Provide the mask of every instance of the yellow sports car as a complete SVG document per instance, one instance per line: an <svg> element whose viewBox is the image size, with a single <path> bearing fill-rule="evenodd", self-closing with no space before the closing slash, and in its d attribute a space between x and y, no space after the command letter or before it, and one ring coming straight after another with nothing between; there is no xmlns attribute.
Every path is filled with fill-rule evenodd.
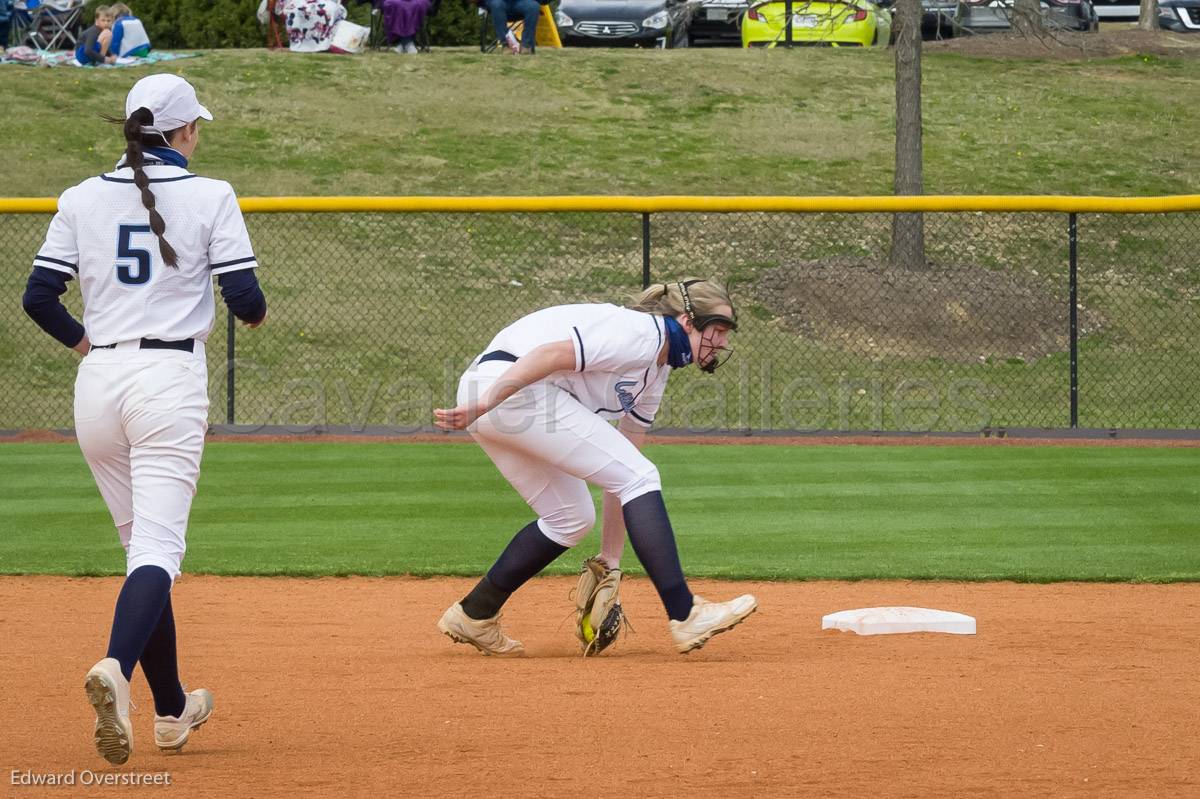
<svg viewBox="0 0 1200 799"><path fill-rule="evenodd" d="M891 37L891 13L867 0L832 0L828 2L800 0L791 2L791 41L798 46L863 47L888 45ZM741 19L741 35L743 48L786 46L788 35L786 21L786 3L781 0L752 4Z"/></svg>

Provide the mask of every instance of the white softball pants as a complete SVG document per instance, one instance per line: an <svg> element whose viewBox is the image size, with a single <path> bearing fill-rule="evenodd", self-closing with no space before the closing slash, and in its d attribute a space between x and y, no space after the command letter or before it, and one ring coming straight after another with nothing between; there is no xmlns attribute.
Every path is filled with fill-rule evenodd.
<svg viewBox="0 0 1200 799"><path fill-rule="evenodd" d="M625 436L562 389L543 381L525 388L473 423L467 430L538 516L539 529L551 540L567 548L576 545L592 528L596 519L595 506L586 484L591 483L618 497L622 505L649 492L662 489L658 470ZM461 403L478 398L513 364L503 361L490 361L470 367L459 382L457 401Z"/></svg>
<svg viewBox="0 0 1200 799"><path fill-rule="evenodd" d="M114 349L93 349L81 362L76 379L74 409L77 440L127 551L127 575L143 565L161 566L173 580L180 574L189 514L198 479L208 415L207 370L203 344L197 341L193 353L174 350L141 350L137 341L118 344Z"/></svg>

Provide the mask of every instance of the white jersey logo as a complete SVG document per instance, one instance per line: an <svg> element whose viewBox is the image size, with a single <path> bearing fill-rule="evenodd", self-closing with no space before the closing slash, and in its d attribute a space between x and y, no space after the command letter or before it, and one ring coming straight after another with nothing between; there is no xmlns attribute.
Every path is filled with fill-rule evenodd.
<svg viewBox="0 0 1200 799"><path fill-rule="evenodd" d="M638 385L638 381L627 380L616 382L615 387L616 393L621 406L626 412L632 411L635 406L635 399L629 389Z"/></svg>

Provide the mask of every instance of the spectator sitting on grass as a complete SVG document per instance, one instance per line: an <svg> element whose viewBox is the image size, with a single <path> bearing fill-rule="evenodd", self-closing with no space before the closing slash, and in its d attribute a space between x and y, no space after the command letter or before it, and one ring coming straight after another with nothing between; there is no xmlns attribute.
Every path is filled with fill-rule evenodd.
<svg viewBox="0 0 1200 799"><path fill-rule="evenodd" d="M114 19L112 30L112 36L109 49L112 54L119 58L145 57L151 51L151 45L144 25L138 18L134 17L129 7L123 3L117 3L109 7Z"/></svg>
<svg viewBox="0 0 1200 799"><path fill-rule="evenodd" d="M100 6L95 9L94 24L85 30L81 35L75 53L76 62L81 66L114 62L116 57L109 53L112 36L113 17L109 6Z"/></svg>
<svg viewBox="0 0 1200 799"><path fill-rule="evenodd" d="M532 54L535 48L536 30L540 13L540 5L538 0L478 0L476 1L490 13L499 46L508 48L512 54ZM523 27L519 48L510 36L507 25L510 17L523 19Z"/></svg>

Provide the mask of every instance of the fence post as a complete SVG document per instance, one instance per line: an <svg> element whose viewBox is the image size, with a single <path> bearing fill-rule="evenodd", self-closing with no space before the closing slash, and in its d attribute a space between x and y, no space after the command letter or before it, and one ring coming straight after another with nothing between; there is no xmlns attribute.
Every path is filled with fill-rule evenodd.
<svg viewBox="0 0 1200 799"><path fill-rule="evenodd" d="M790 49L793 45L793 28L792 24L793 6L793 0L786 0L785 5L785 47Z"/></svg>
<svg viewBox="0 0 1200 799"><path fill-rule="evenodd" d="M1070 213L1068 222L1069 242L1069 303L1070 391L1070 426L1073 430L1078 427L1078 396L1079 392L1078 373L1078 321L1077 317L1078 297L1077 253L1077 213Z"/></svg>
<svg viewBox="0 0 1200 799"><path fill-rule="evenodd" d="M642 286L643 290L649 287L650 281L650 249L651 245L650 220L650 213L642 213Z"/></svg>
<svg viewBox="0 0 1200 799"><path fill-rule="evenodd" d="M227 381L227 405L226 424L233 425L235 416L235 324L234 315L227 307L226 311L227 319L227 365L226 369Z"/></svg>

